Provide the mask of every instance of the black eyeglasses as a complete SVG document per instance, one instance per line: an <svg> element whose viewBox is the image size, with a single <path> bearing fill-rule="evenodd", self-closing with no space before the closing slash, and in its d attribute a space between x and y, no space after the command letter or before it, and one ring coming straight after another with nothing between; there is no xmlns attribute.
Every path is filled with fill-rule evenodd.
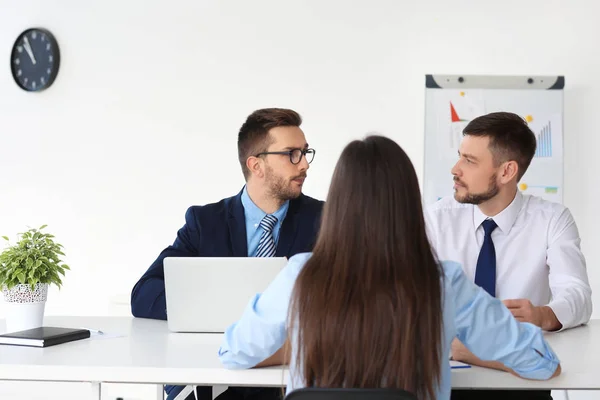
<svg viewBox="0 0 600 400"><path fill-rule="evenodd" d="M254 156L258 157L262 155L276 154L277 155L288 155L292 164L296 165L301 162L303 155L309 164L313 161L316 151L311 148L306 149L293 149L288 151L270 152L263 152Z"/></svg>

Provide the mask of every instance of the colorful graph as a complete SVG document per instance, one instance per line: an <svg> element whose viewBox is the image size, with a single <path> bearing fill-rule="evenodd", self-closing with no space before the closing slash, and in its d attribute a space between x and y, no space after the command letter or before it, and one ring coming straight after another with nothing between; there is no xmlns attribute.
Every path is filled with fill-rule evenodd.
<svg viewBox="0 0 600 400"><path fill-rule="evenodd" d="M450 112L451 122L449 134L449 147L458 151L462 138L463 129L464 129L469 121L459 118L458 114L452 102L450 102Z"/></svg>
<svg viewBox="0 0 600 400"><path fill-rule="evenodd" d="M548 157L552 157L552 139L551 124L549 121L548 124L543 127L537 136L537 147L534 156L539 158Z"/></svg>
<svg viewBox="0 0 600 400"><path fill-rule="evenodd" d="M450 102L451 121L452 122L458 122L462 121L459 117L452 102Z"/></svg>

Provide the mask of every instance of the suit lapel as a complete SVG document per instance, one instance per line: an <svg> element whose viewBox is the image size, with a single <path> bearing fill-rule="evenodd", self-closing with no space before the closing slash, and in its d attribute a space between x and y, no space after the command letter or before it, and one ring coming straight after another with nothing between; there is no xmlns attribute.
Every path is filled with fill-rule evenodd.
<svg viewBox="0 0 600 400"><path fill-rule="evenodd" d="M281 227L276 253L276 257L289 257L292 245L294 242L299 229L297 229L298 223L298 213L303 194L296 199L290 201L289 208Z"/></svg>
<svg viewBox="0 0 600 400"><path fill-rule="evenodd" d="M241 191L238 195L231 199L229 206L229 212L228 225L231 242L231 248L234 257L248 257L246 229L244 209L241 200Z"/></svg>

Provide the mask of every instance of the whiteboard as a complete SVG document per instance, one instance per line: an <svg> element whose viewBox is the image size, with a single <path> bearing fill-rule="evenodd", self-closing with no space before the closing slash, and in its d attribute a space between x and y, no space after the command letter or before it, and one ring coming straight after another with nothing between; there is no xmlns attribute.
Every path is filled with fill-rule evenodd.
<svg viewBox="0 0 600 400"><path fill-rule="evenodd" d="M563 203L563 100L564 76L479 76L457 75L426 75L425 113L424 174L423 194L425 204L430 204L446 196L453 195L453 183L450 171L458 159L458 151L462 137L462 131L471 120L481 115L499 111L513 112L526 119L537 140L537 150L529 168L519 183L519 189L525 194L535 195L554 202Z"/></svg>

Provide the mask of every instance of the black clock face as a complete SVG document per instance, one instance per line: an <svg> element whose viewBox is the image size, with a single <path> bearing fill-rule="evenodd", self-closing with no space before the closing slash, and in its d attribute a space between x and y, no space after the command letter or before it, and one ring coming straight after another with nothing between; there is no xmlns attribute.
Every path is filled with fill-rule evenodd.
<svg viewBox="0 0 600 400"><path fill-rule="evenodd" d="M28 29L19 36L14 45L11 55L11 68L13 76L17 84L23 89L29 91L38 91L46 89L52 84L56 77L59 69L60 57L58 45L52 34L44 29Z"/></svg>

